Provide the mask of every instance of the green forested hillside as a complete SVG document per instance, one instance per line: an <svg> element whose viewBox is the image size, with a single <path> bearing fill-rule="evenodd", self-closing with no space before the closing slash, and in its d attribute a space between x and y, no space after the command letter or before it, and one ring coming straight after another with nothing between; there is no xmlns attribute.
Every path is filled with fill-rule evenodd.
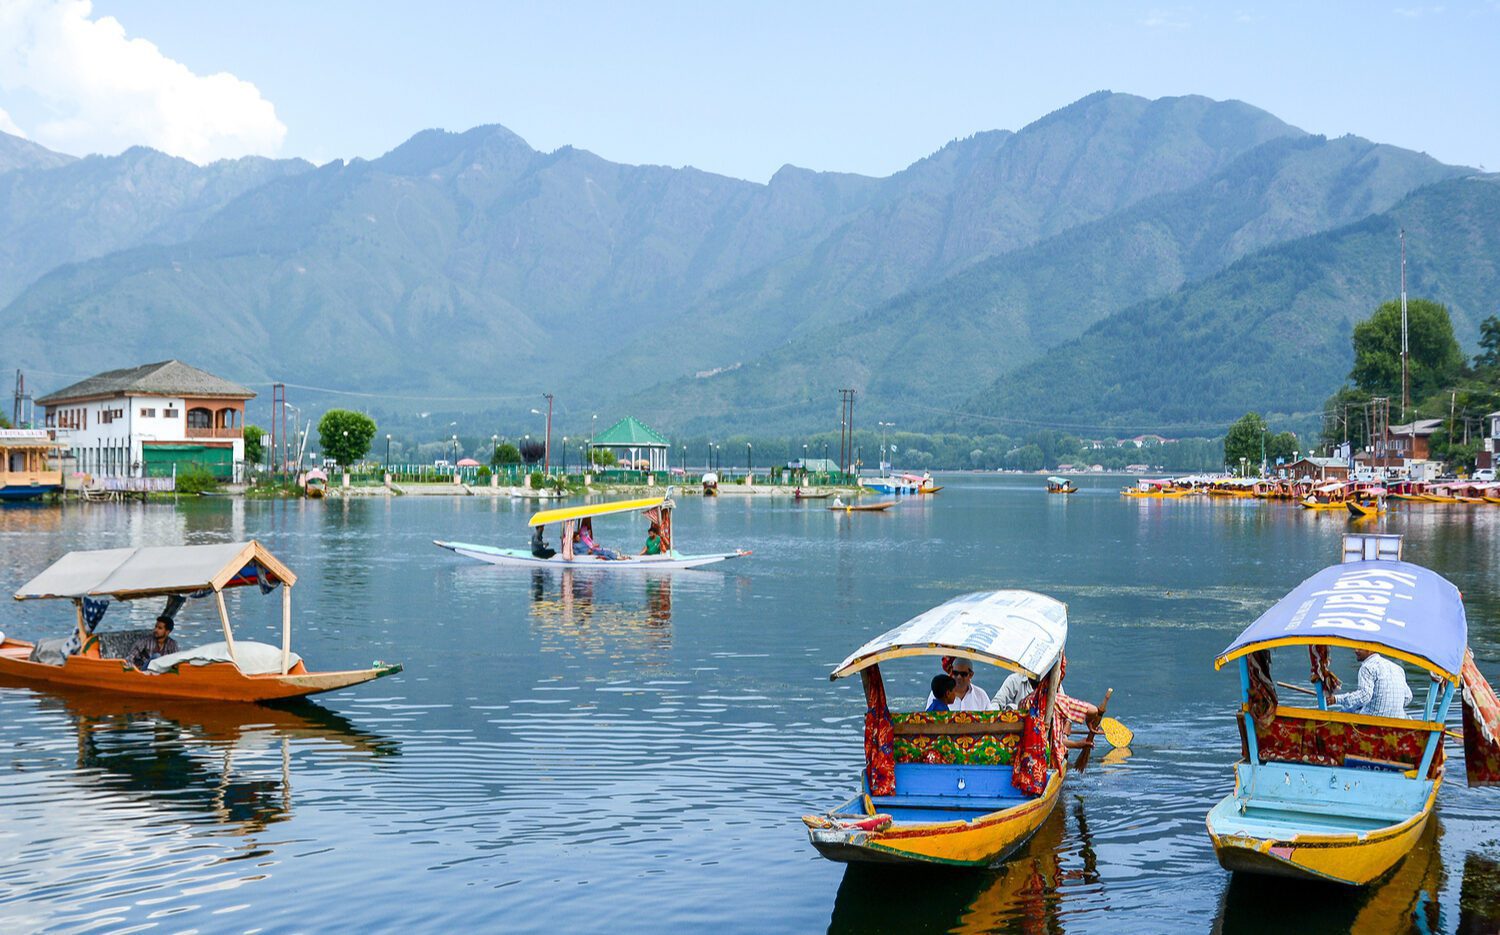
<svg viewBox="0 0 1500 935"><path fill-rule="evenodd" d="M1387 212L1338 230L1268 249L1175 294L1120 311L1032 363L1009 373L969 399L964 409L989 416L1128 428L1145 425L1186 433L1225 424L1249 410L1316 424L1322 402L1344 381L1351 364L1350 335L1353 325L1399 293L1399 229L1407 230L1408 294L1444 303L1451 312L1456 334L1465 346L1473 346L1478 322L1500 308L1500 177L1484 176L1442 182L1420 190Z"/></svg>

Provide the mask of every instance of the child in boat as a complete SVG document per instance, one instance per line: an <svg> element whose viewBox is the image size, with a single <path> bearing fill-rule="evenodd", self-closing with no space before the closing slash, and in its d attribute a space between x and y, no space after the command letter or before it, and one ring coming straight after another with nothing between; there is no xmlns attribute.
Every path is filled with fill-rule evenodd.
<svg viewBox="0 0 1500 935"><path fill-rule="evenodd" d="M946 674L939 674L932 679L931 686L932 699L927 706L927 711L948 711L955 698L957 683L954 678Z"/></svg>

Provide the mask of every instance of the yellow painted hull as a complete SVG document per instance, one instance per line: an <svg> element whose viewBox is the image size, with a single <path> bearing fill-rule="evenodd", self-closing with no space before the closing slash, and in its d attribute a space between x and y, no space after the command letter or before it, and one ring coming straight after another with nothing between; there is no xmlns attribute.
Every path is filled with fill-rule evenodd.
<svg viewBox="0 0 1500 935"><path fill-rule="evenodd" d="M1046 821L1059 797L1064 772L1053 772L1042 795L1014 807L985 815L971 821L962 820L930 823L901 823L883 831L863 831L844 829L809 829L813 846L826 858L842 862L988 867L1002 862L1022 847Z"/></svg>
<svg viewBox="0 0 1500 935"><path fill-rule="evenodd" d="M1440 776L1435 782L1422 810L1401 823L1362 833L1294 835L1287 839L1268 839L1236 834L1217 834L1210 820L1208 830L1221 866L1228 870L1363 886L1382 878L1411 851L1421 837L1432 811L1441 781Z"/></svg>
<svg viewBox="0 0 1500 935"><path fill-rule="evenodd" d="M1453 497L1430 494L1422 494L1421 499L1426 502L1443 503L1454 503L1458 502L1457 498Z"/></svg>
<svg viewBox="0 0 1500 935"><path fill-rule="evenodd" d="M1346 511L1346 506L1344 502L1325 503L1309 500L1301 500L1298 505L1306 509L1318 511Z"/></svg>
<svg viewBox="0 0 1500 935"><path fill-rule="evenodd" d="M1145 498L1158 499L1177 498L1186 496L1187 491L1176 491L1163 493L1153 492L1139 492L1126 490L1122 492L1124 496L1136 498Z"/></svg>

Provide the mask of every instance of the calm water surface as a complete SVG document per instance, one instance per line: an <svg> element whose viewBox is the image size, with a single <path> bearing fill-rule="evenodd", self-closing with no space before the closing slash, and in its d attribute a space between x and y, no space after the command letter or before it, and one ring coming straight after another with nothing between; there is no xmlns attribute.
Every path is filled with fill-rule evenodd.
<svg viewBox="0 0 1500 935"><path fill-rule="evenodd" d="M0 686L0 923L3 931L629 930L678 924L727 932L1162 931L1494 931L1500 923L1500 798L1464 786L1457 756L1424 845L1379 889L1357 893L1225 875L1215 862L1202 819L1233 784L1235 675L1213 672L1211 658L1244 624L1314 570L1334 561L1346 518L1266 502L1124 501L1106 479L1071 497L1046 497L1037 478L949 477L944 492L882 514L844 515L784 500L684 499L677 516L679 546L688 551L752 548L755 556L717 571L651 576L538 573L477 565L431 546L432 538L523 545L527 504L472 499L267 503L222 499L171 505L0 508L0 589L8 593L68 549L260 539L296 570L294 645L315 669L401 660L404 673L287 709L139 702ZM1069 779L1060 807L1025 853L996 872L916 875L847 868L815 856L798 816L834 805L858 783L863 705L857 679L829 684L826 672L863 640L962 591L1000 587L1034 588L1070 603L1069 691L1090 699L1115 686L1110 710L1137 731L1131 755L1113 754ZM1490 679L1500 683L1500 510L1431 505L1394 513L1379 529L1407 534L1407 556L1452 578L1466 594L1473 648ZM66 604L8 603L0 629L25 639L65 634L72 616ZM279 600L239 592L229 598L239 637L279 643ZM918 704L933 669L919 661L887 673L895 700ZM212 605L194 604L180 617L176 637L187 644L218 639ZM638 519L600 521L607 545L642 539ZM148 625L156 606L114 607L104 626ZM1342 676L1354 676L1352 655L1334 651ZM992 692L1002 672L979 679Z"/></svg>

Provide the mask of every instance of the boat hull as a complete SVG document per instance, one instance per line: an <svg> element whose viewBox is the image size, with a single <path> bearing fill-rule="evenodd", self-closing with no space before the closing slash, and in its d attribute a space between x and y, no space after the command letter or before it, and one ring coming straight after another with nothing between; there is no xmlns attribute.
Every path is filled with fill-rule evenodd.
<svg viewBox="0 0 1500 935"><path fill-rule="evenodd" d="M809 828L809 837L815 849L826 858L837 862L936 866L989 867L1003 862L1026 844L1051 814L1059 796L1063 775L1054 771L1043 794L1016 806L968 820L896 824L884 831L871 831L847 828Z"/></svg>
<svg viewBox="0 0 1500 935"><path fill-rule="evenodd" d="M1356 518L1361 518L1375 516L1387 511L1381 509L1377 506L1357 503L1353 501L1347 501L1345 504L1350 515Z"/></svg>
<svg viewBox="0 0 1500 935"><path fill-rule="evenodd" d="M283 675L247 675L231 662L179 666L175 671L158 674L139 672L120 659L67 656L60 667L27 660L33 644L8 638L0 646L0 677L29 683L147 697L240 702L263 702L297 698L355 685L401 671L401 665L381 665L369 669L334 672L306 672Z"/></svg>
<svg viewBox="0 0 1500 935"><path fill-rule="evenodd" d="M0 501L20 501L34 499L59 492L61 488L55 485L14 485L0 486Z"/></svg>
<svg viewBox="0 0 1500 935"><path fill-rule="evenodd" d="M691 569L749 555L748 551L694 555L684 555L675 552L662 556L631 556L623 560L612 560L592 555L565 559L559 554L545 559L534 556L529 551L516 549L500 549L482 545L434 540L435 545L472 559L500 566L540 568L582 568L609 571L651 571Z"/></svg>

